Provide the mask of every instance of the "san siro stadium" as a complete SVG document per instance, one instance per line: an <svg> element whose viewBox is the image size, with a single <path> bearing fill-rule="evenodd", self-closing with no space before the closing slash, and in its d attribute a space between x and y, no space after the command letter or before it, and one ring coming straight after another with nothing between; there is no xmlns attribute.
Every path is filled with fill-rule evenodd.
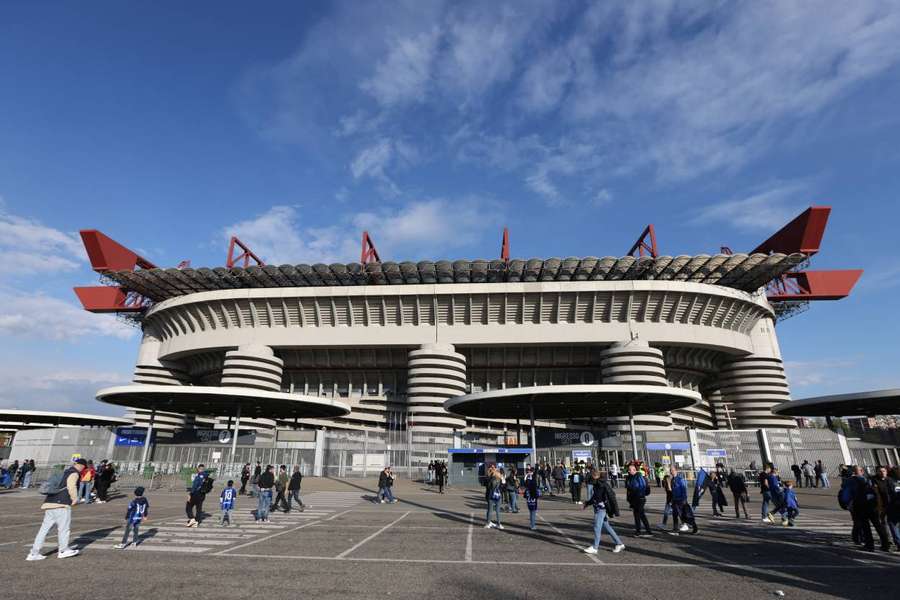
<svg viewBox="0 0 900 600"><path fill-rule="evenodd" d="M499 390L551 390L556 386L646 386L695 392L693 405L649 414L634 412L633 427L642 441L687 439L684 432L786 430L797 427L797 420L772 413L773 407L792 398L778 342L776 322L805 308L810 301L846 297L861 271L810 271L809 260L818 250L829 208L811 207L753 251L669 256L659 254L651 225L626 257L510 259L507 233L498 260L381 261L369 235L364 233L360 263L268 265L237 239L233 239L226 268L159 268L96 230L81 231L88 254L104 285L75 289L87 311L120 313L142 329L132 385L98 393L98 399L121 404L143 386L176 388L189 403L192 390L240 388L251 404L256 393L261 405L270 393L339 400L350 408L344 416L244 418L236 449L235 464L259 456L316 459L317 439L326 431L336 453L346 441L348 456L340 459L342 469L373 468L385 462L417 467L454 449L528 446L528 419L467 416L445 410L449 399ZM228 429L232 416L186 412L182 401L178 412L155 406L156 460L187 460L189 443L164 445L165 439L191 429ZM559 415L545 414L536 420L537 442L574 431L591 431L596 439L630 437L628 416L567 414L562 400ZM150 410L138 402L128 412L137 427L149 426ZM360 459L351 457L361 438L367 446ZM613 443L611 460L625 460ZM386 451L385 460L369 458Z"/></svg>

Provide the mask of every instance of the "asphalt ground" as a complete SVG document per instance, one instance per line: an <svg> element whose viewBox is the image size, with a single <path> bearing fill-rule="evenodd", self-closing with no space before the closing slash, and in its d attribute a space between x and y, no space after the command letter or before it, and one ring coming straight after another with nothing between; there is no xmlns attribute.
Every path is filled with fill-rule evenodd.
<svg viewBox="0 0 900 600"><path fill-rule="evenodd" d="M900 554L865 553L851 544L849 514L836 507L835 490L800 490L801 513L795 528L760 523L758 493L751 491L750 520L729 517L712 519L709 498L704 498L698 512L699 533L674 536L658 530L653 538L633 538L633 524L621 487L617 493L624 513L612 524L628 548L620 554L611 554L612 543L605 534L599 555L589 556L581 551L592 542L592 513L562 498L541 498L537 533L529 531L524 501L519 514L501 514L505 530L485 529L485 504L482 490L453 488L441 496L427 485L400 482L396 488L397 504L373 504L374 480L305 479L304 486L305 513L273 513L270 524L253 523L254 499L240 497L233 528L218 527L218 486L204 507L211 516L198 528L184 528L185 494L150 492L151 520L142 527L143 542L136 548L113 550L121 537L128 496L123 493L104 505L80 505L73 510L73 546L83 549L80 556L62 561L55 556L56 537L49 537L43 551L49 558L36 563L24 560L42 518L41 497L31 490L0 494L0 560L4 598L100 598L104 597L223 598L265 597L358 598L639 598L744 599L769 597L804 598L897 598L900 593ZM660 523L663 494L656 487L648 502L648 515L654 527Z"/></svg>

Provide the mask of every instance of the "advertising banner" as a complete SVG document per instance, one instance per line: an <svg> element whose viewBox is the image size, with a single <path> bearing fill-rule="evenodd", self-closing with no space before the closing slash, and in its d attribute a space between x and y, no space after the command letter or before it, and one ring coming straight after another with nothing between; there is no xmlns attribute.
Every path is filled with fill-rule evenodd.
<svg viewBox="0 0 900 600"><path fill-rule="evenodd" d="M232 443L233 431L222 429L182 429L175 431L170 441L165 442L170 444L187 445L228 445ZM237 442L240 445L254 445L256 434L254 430L240 430Z"/></svg>

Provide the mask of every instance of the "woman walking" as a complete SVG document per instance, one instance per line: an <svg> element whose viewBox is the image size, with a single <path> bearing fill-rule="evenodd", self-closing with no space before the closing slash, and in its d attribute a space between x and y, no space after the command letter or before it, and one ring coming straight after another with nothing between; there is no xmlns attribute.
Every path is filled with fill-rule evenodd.
<svg viewBox="0 0 900 600"><path fill-rule="evenodd" d="M486 490L485 497L487 504L486 522L485 529L496 528L502 530L504 529L501 523L500 512L500 504L502 497L502 485L500 472L492 464L489 469L487 479L485 485ZM496 517L496 525L491 520L491 510L494 510Z"/></svg>
<svg viewBox="0 0 900 600"><path fill-rule="evenodd" d="M509 501L509 512L514 513L519 513L518 502L518 496L519 480L517 476L517 471L515 467L511 467L506 477L506 488Z"/></svg>
<svg viewBox="0 0 900 600"><path fill-rule="evenodd" d="M258 487L258 504L255 521L269 523L269 511L272 500L272 492L275 482L274 467L271 465L267 465L264 472L259 476L257 485Z"/></svg>
<svg viewBox="0 0 900 600"><path fill-rule="evenodd" d="M594 506L594 544L583 550L589 554L597 554L601 541L602 532L605 528L615 544L612 552L617 553L625 549L625 546L612 527L609 521L609 516L616 517L620 515L614 491L606 480L606 473L595 473L593 475L596 482L593 488L593 495L583 506L583 510L589 506Z"/></svg>
<svg viewBox="0 0 900 600"><path fill-rule="evenodd" d="M533 470L529 467L526 471L526 475L523 483L524 489L524 495L529 513L529 522L531 531L537 531L536 523L538 504L538 499L540 496L540 488L537 479Z"/></svg>

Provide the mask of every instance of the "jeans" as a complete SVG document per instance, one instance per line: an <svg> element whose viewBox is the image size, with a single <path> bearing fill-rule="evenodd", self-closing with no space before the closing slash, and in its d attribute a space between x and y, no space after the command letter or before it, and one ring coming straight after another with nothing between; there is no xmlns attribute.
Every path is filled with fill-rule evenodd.
<svg viewBox="0 0 900 600"><path fill-rule="evenodd" d="M772 499L770 492L763 492L762 496L761 515L763 519L767 519L769 514L769 505Z"/></svg>
<svg viewBox="0 0 900 600"><path fill-rule="evenodd" d="M661 523L664 527L667 524L668 518L672 513L672 505L671 501L667 501L664 508L663 515Z"/></svg>
<svg viewBox="0 0 900 600"><path fill-rule="evenodd" d="M30 487L33 475L33 473L30 469L24 476L23 481L22 488L26 489Z"/></svg>
<svg viewBox="0 0 900 600"><path fill-rule="evenodd" d="M501 521L500 516L500 500L496 500L490 499L488 502L486 517L486 519L489 523L491 520L491 511L493 507L496 515L496 521L499 526Z"/></svg>
<svg viewBox="0 0 900 600"><path fill-rule="evenodd" d="M887 527L890 533L894 543L897 548L900 549L900 517L893 518L889 517L887 519Z"/></svg>
<svg viewBox="0 0 900 600"><path fill-rule="evenodd" d="M622 544L621 540L611 526L607 517L607 514L605 510L599 510L595 512L594 519L594 537L593 548L597 549L600 547L602 530L605 529L617 546Z"/></svg>
<svg viewBox="0 0 900 600"><path fill-rule="evenodd" d="M267 520L269 516L269 510L272 499L272 489L264 489L260 488L258 498L258 504L256 516L256 520Z"/></svg>
<svg viewBox="0 0 900 600"><path fill-rule="evenodd" d="M137 545L138 543L140 522L133 522L129 521L126 521L125 528L121 543L124 546L127 542L129 532L133 530L133 544Z"/></svg>
<svg viewBox="0 0 900 600"><path fill-rule="evenodd" d="M509 510L512 512L517 513L519 512L518 503L518 495L516 490L509 490Z"/></svg>
<svg viewBox="0 0 900 600"><path fill-rule="evenodd" d="M60 508L48 509L44 511L44 518L39 531L35 539L30 553L34 555L40 554L42 547L46 537L54 525L57 527L58 545L58 554L68 550L71 522L71 507L64 507Z"/></svg>
<svg viewBox="0 0 900 600"><path fill-rule="evenodd" d="M391 487L383 487L379 493L379 497L384 497L382 498L389 502L393 502L395 499L393 495Z"/></svg>
<svg viewBox="0 0 900 600"><path fill-rule="evenodd" d="M586 487L586 499L589 500L592 498L593 494L593 488L594 488L593 484L587 482Z"/></svg>
<svg viewBox="0 0 900 600"><path fill-rule="evenodd" d="M223 508L221 511L221 518L220 522L223 524L227 522L230 526L231 522L231 517L230 517L232 509L227 509Z"/></svg>
<svg viewBox="0 0 900 600"><path fill-rule="evenodd" d="M91 500L91 493L93 486L93 480L89 481L81 481L79 487L79 500L83 500L89 503Z"/></svg>
<svg viewBox="0 0 900 600"><path fill-rule="evenodd" d="M529 507L529 523L531 529L536 529L537 508L533 509Z"/></svg>
<svg viewBox="0 0 900 600"><path fill-rule="evenodd" d="M291 510L292 502L294 499L302 509L304 505L300 496L300 490L299 489L295 490L290 490L287 501L288 503L288 510Z"/></svg>
<svg viewBox="0 0 900 600"><path fill-rule="evenodd" d="M809 488L811 487L815 487L815 477L811 475L804 475L804 485Z"/></svg>
<svg viewBox="0 0 900 600"><path fill-rule="evenodd" d="M828 477L826 473L821 473L820 477L822 482L822 487L824 488L828 488L830 487L830 483L828 479Z"/></svg>

